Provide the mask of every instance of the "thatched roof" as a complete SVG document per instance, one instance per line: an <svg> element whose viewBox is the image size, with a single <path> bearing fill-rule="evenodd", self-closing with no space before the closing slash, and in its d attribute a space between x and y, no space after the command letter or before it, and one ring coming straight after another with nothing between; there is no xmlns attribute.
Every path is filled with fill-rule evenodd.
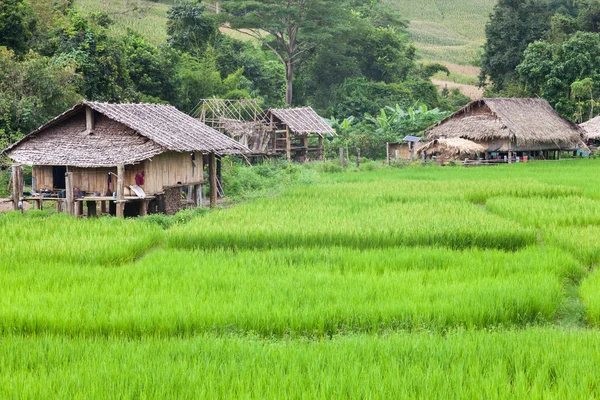
<svg viewBox="0 0 600 400"><path fill-rule="evenodd" d="M600 139L600 116L598 116L586 122L579 125L584 131L584 135L587 140L596 140Z"/></svg>
<svg viewBox="0 0 600 400"><path fill-rule="evenodd" d="M455 158L456 159L473 156L486 151L485 147L472 141L459 138L453 138L449 139L436 139L422 145L417 151L418 155L424 152L431 153L440 153L440 156L451 159Z"/></svg>
<svg viewBox="0 0 600 400"><path fill-rule="evenodd" d="M300 134L318 134L322 136L327 135L336 135L335 130L331 127L310 107L305 107L303 108L279 109L269 109L266 114L270 113L278 119L283 124L287 125L293 133Z"/></svg>
<svg viewBox="0 0 600 400"><path fill-rule="evenodd" d="M549 104L544 99L485 98L470 103L461 109L425 131L428 139L451 138L461 138L481 142L485 142L497 140L509 140L519 146L523 146L542 143L552 143L558 148L585 147L581 139L583 131L577 125L559 116Z"/></svg>
<svg viewBox="0 0 600 400"><path fill-rule="evenodd" d="M229 154L239 154L249 151L246 147L171 106L154 104L109 104L84 101L32 132L24 138L2 152L18 162L35 165L61 165L85 167L113 166L120 164L134 164L167 151L213 153L222 155ZM110 120L122 125L111 128L100 128L91 134L85 130L85 112L87 106Z"/></svg>

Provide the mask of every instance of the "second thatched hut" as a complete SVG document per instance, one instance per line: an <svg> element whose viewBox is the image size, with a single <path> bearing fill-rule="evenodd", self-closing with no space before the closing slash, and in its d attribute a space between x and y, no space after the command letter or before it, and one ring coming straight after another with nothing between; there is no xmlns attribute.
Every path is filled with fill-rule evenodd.
<svg viewBox="0 0 600 400"><path fill-rule="evenodd" d="M429 140L444 139L466 139L483 146L485 159L498 159L518 157L533 159L541 159L558 158L562 152L589 151L582 139L583 130L575 124L559 116L544 99L484 98L469 104L424 132Z"/></svg>

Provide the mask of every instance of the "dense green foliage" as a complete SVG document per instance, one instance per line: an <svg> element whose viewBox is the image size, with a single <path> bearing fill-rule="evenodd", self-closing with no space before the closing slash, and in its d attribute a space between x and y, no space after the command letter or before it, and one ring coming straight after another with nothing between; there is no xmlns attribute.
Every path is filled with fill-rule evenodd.
<svg viewBox="0 0 600 400"><path fill-rule="evenodd" d="M600 233L600 185L588 177L600 172L596 159L555 163L524 163L490 168L384 167L367 164L370 171L320 172L333 170L329 164L296 165L268 164L250 168L224 163L227 189L246 199L253 190L274 196L215 211L187 211L175 217L153 217L124 221L108 218L85 220L36 212L0 214L0 288L0 376L2 396L110 397L317 398L374 396L428 398L532 398L598 397L597 352L600 321L599 279L594 267L600 263L600 249L596 239Z"/></svg>
<svg viewBox="0 0 600 400"><path fill-rule="evenodd" d="M313 2L299 20L294 20L299 32L288 64L281 62L281 53L271 51L278 44L274 35L268 35L257 41L243 41L223 33L218 28L224 15L234 28L246 26L261 37L268 32L275 34L286 26L278 23L270 24L271 19L252 19L258 14L249 8L294 16L294 8L303 5L275 1L253 2L251 7L244 2L222 2L224 9L233 13L207 14L206 5L199 0L178 0L166 11L165 40L161 43L153 43L132 28L120 27L118 31L113 28L121 13L137 15L144 12L141 3L132 8L107 8L98 12L80 12L79 3L56 3L51 0L12 0L2 3L0 29L4 29L0 51L1 77L4 86L0 92L0 147L6 146L82 99L110 102L150 102L169 103L187 112L193 110L202 98L258 98L265 107L285 105L287 76L293 63L296 105L313 105L324 116L342 118L353 116L358 121L368 121L368 115L378 115L382 107L399 105L406 109L418 102L432 108L454 109L466 100L461 98L458 104L442 98L429 80L434 72L443 66L419 66L402 21L378 2ZM235 11L243 8L245 17L241 18ZM381 142L373 135L373 147ZM222 31L231 32L230 28L221 27ZM396 132L398 138L406 132ZM117 7L114 3L106 2L111 7Z"/></svg>
<svg viewBox="0 0 600 400"><path fill-rule="evenodd" d="M600 95L600 77L598 77L600 37L598 26L600 19L600 2L593 0L565 1L561 0L551 1L530 0L526 2L509 0L503 0L497 6L487 27L487 42L482 62L482 83L489 79L493 85L488 90L489 95L532 97L544 97L563 116L576 122L581 123L597 115L595 108Z"/></svg>

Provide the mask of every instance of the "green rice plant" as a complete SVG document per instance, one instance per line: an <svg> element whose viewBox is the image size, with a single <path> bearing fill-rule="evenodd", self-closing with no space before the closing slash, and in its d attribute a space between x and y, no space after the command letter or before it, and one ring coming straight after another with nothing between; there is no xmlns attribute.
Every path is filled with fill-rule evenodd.
<svg viewBox="0 0 600 400"><path fill-rule="evenodd" d="M551 229L544 229L543 236L545 242L550 245L560 247L570 252L586 266L594 266L600 264L600 243L598 239L600 236L600 227L596 226L589 226L585 227L563 227Z"/></svg>
<svg viewBox="0 0 600 400"><path fill-rule="evenodd" d="M600 274L597 269L581 283L580 294L586 310L586 319L589 324L596 328L600 327Z"/></svg>
<svg viewBox="0 0 600 400"><path fill-rule="evenodd" d="M582 197L533 198L499 197L488 199L485 205L487 209L496 214L512 220L518 223L528 226L533 226L539 228L549 228L555 226L577 226L600 225L600 200L594 200Z"/></svg>
<svg viewBox="0 0 600 400"><path fill-rule="evenodd" d="M496 331L456 331L445 335L431 334L353 335L326 340L260 340L253 337L202 335L192 338L142 338L134 340L125 337L91 338L47 335L26 337L9 335L2 338L0 348L0 397L5 398L143 398L178 399L196 398L225 399L239 398L254 399L277 398L310 399L355 398L464 399L584 399L600 397L597 373L600 368L600 335L599 331L536 329Z"/></svg>
<svg viewBox="0 0 600 400"><path fill-rule="evenodd" d="M60 262L78 265L86 264L117 265L136 259L162 240L162 230L157 226L133 220L122 220L106 217L95 219L76 219L63 214L50 215L39 211L29 211L24 215L12 212L0 214L0 266L15 267L23 263L32 263L38 266Z"/></svg>
<svg viewBox="0 0 600 400"><path fill-rule="evenodd" d="M316 336L345 334L355 332L381 332L400 329L421 329L444 330L459 326L471 327L516 326L551 322L564 299L564 283L580 279L584 271L574 259L560 250L531 248L516 252L473 250L457 251L435 248L399 248L365 251L342 248L320 249L284 249L264 252L223 250L190 252L171 250L154 251L135 264L113 268L55 263L7 266L0 270L0 333L53 333L69 335L184 336L208 332L254 332L263 336Z"/></svg>
<svg viewBox="0 0 600 400"><path fill-rule="evenodd" d="M268 248L310 246L346 246L364 248L403 246L446 246L452 248L478 247L485 248L517 249L536 243L536 234L534 230L520 227L504 219L488 213L482 208L464 201L452 200L454 196L465 196L459 191L442 191L439 185L441 191L431 190L426 182L415 182L420 194L414 197L410 182L385 187L375 184L344 184L294 188L276 199L264 199L223 211L213 213L182 228L175 228L168 233L168 242L171 247L182 248Z"/></svg>

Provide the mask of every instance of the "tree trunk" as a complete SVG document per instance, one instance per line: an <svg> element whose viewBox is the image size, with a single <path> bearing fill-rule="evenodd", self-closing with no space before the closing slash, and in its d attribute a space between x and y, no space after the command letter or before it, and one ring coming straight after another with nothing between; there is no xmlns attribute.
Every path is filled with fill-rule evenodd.
<svg viewBox="0 0 600 400"><path fill-rule="evenodd" d="M287 85L286 96L286 104L290 107L292 106L293 96L293 79L294 67L293 60L289 60L285 65L286 69L286 81Z"/></svg>

